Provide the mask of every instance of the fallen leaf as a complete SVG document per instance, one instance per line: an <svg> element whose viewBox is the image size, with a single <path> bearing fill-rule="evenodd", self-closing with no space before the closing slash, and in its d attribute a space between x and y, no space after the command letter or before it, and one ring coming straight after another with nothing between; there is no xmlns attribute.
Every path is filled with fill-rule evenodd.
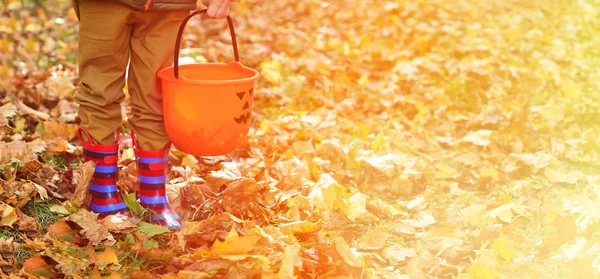
<svg viewBox="0 0 600 279"><path fill-rule="evenodd" d="M358 192L348 198L348 203L345 209L346 216L352 221L365 216L370 212L366 209L367 199L366 195Z"/></svg>
<svg viewBox="0 0 600 279"><path fill-rule="evenodd" d="M388 227L376 227L359 240L357 249L372 251L382 249L386 244L389 237L388 231Z"/></svg>
<svg viewBox="0 0 600 279"><path fill-rule="evenodd" d="M491 246L494 251L506 262L510 262L515 255L517 255L516 251L509 245L508 245L505 237L503 233L501 232L499 237L493 242Z"/></svg>
<svg viewBox="0 0 600 279"><path fill-rule="evenodd" d="M538 152L534 154L523 153L525 154L510 154L511 158L512 157L518 158L519 160L532 168L532 173L535 174L541 169L542 169L549 165L552 159L552 155L542 152Z"/></svg>
<svg viewBox="0 0 600 279"><path fill-rule="evenodd" d="M141 221L137 225L136 233L150 237L162 234L169 234L171 231L166 227L150 223L145 222Z"/></svg>
<svg viewBox="0 0 600 279"><path fill-rule="evenodd" d="M113 270L109 276L107 277L102 277L100 272L99 271L97 266L95 266L91 273L91 278L94 279L119 279L123 278L117 272Z"/></svg>
<svg viewBox="0 0 600 279"><path fill-rule="evenodd" d="M476 227L481 227L485 225L486 218L483 218L484 214L483 212L487 209L486 205L482 204L477 204L466 207L460 211L460 212L463 217L463 221L467 224Z"/></svg>
<svg viewBox="0 0 600 279"><path fill-rule="evenodd" d="M69 214L69 212L64 206L57 204L52 204L49 208L49 209L51 212L60 214L65 215Z"/></svg>
<svg viewBox="0 0 600 279"><path fill-rule="evenodd" d="M74 203L78 206L83 208L87 208L91 201L91 196L88 189L89 185L94 174L96 164L92 161L88 161L77 168L73 170L73 179L76 186L75 192L72 199Z"/></svg>
<svg viewBox="0 0 600 279"><path fill-rule="evenodd" d="M136 229L137 225L140 221L138 218L130 217L120 214L111 215L101 220L102 225L106 228L111 232L116 233L131 233Z"/></svg>
<svg viewBox="0 0 600 279"><path fill-rule="evenodd" d="M10 130L8 118L13 118L16 114L16 108L12 102L9 102L0 107L0 129L4 131Z"/></svg>
<svg viewBox="0 0 600 279"><path fill-rule="evenodd" d="M294 269L302 266L302 261L299 254L301 247L297 242L286 247L283 254L282 259L281 265L280 269L278 273L278 278L289 279L296 278L294 274Z"/></svg>
<svg viewBox="0 0 600 279"><path fill-rule="evenodd" d="M496 268L486 266L479 264L474 264L466 268L467 274L468 274L474 279L494 279L501 278L499 273L494 269Z"/></svg>
<svg viewBox="0 0 600 279"><path fill-rule="evenodd" d="M39 195L42 200L44 200L48 199L48 194L47 190L40 185L36 183L32 183L38 192Z"/></svg>
<svg viewBox="0 0 600 279"><path fill-rule="evenodd" d="M572 185L577 183L581 179L585 178L585 174L580 171L568 171L568 172L561 168L546 168L544 172L545 177L552 182L568 184Z"/></svg>
<svg viewBox="0 0 600 279"><path fill-rule="evenodd" d="M460 176L460 173L454 168L448 165L441 162L438 162L435 166L436 169L435 176L436 179L454 179Z"/></svg>
<svg viewBox="0 0 600 279"><path fill-rule="evenodd" d="M234 225L231 230L227 236L224 241L216 240L213 244L210 249L211 253L218 256L245 255L254 248L254 246L261 236L254 234L243 236L239 236L236 230Z"/></svg>
<svg viewBox="0 0 600 279"><path fill-rule="evenodd" d="M110 246L106 246L104 251L99 254L96 255L96 261L98 261L106 263L118 264L119 262L118 258L114 251Z"/></svg>
<svg viewBox="0 0 600 279"><path fill-rule="evenodd" d="M69 149L69 144L67 140L63 138L55 138L48 142L47 143L46 151L50 156L52 155L56 155L64 153Z"/></svg>
<svg viewBox="0 0 600 279"><path fill-rule="evenodd" d="M415 227L409 224L399 223L395 223L390 226L390 232L396 234L400 234L410 236L414 235L416 232L416 231Z"/></svg>
<svg viewBox="0 0 600 279"><path fill-rule="evenodd" d="M28 272L39 276L47 277L51 277L54 273L51 268L41 256L39 253L34 256L23 262L23 269Z"/></svg>
<svg viewBox="0 0 600 279"><path fill-rule="evenodd" d="M489 139L493 131L489 130L479 130L477 131L471 132L466 135L462 138L462 141L465 142L471 143L478 146L486 146L490 144L490 139Z"/></svg>
<svg viewBox="0 0 600 279"><path fill-rule="evenodd" d="M19 218L17 224L20 231L30 232L34 232L38 231L39 227L39 224L36 218L31 217L25 214L18 208L16 208L16 212Z"/></svg>
<svg viewBox="0 0 600 279"><path fill-rule="evenodd" d="M1 212L0 226L5 226L12 227L13 224L19 220L19 218L17 214L15 209L9 205L4 203L0 203L0 214Z"/></svg>
<svg viewBox="0 0 600 279"><path fill-rule="evenodd" d="M359 261L358 259L351 250L344 239L342 237L338 236L334 238L334 240L335 248L339 255L341 256L345 263L353 267L360 268L363 266Z"/></svg>
<svg viewBox="0 0 600 279"><path fill-rule="evenodd" d="M55 237L62 240L70 242L75 242L79 240L79 238L73 230L69 226L65 221L66 220L62 219L57 222L53 224L48 227L47 232L50 237Z"/></svg>
<svg viewBox="0 0 600 279"><path fill-rule="evenodd" d="M594 259L589 256L584 256L582 257L580 256L573 259L568 263L573 273L573 278L597 278L597 271L594 265Z"/></svg>
<svg viewBox="0 0 600 279"><path fill-rule="evenodd" d="M193 155L186 155L182 160L182 161L181 165L184 166L191 168L193 168L192 169L197 167L199 162Z"/></svg>
<svg viewBox="0 0 600 279"><path fill-rule="evenodd" d="M413 227L422 229L432 225L436 223L437 222L434 217L430 214L426 213L422 213L420 219L409 219L403 220L400 222L409 225Z"/></svg>
<svg viewBox="0 0 600 279"><path fill-rule="evenodd" d="M281 232L286 233L311 233L316 232L321 230L321 226L320 223L315 223L307 221L297 221L295 222L287 223L279 225Z"/></svg>
<svg viewBox="0 0 600 279"><path fill-rule="evenodd" d="M108 229L101 224L97 219L97 214L84 209L80 209L80 210L73 214L69 216L70 221L74 222L82 228L81 233L95 245L103 244L108 245L113 245L115 242L114 236L110 233Z"/></svg>
<svg viewBox="0 0 600 279"><path fill-rule="evenodd" d="M384 248L381 252L381 256L388 261L389 265L395 265L400 262L404 262L408 258L414 257L416 254L416 250L413 248L406 248L396 243L389 246Z"/></svg>

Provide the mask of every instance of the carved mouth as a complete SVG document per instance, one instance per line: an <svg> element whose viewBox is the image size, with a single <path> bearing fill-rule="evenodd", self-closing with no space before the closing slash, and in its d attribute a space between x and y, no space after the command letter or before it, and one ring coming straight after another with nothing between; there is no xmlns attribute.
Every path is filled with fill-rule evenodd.
<svg viewBox="0 0 600 279"><path fill-rule="evenodd" d="M234 117L234 121L238 123L238 124L242 124L247 122L250 118L251 116L251 112L247 112L246 114L243 114L238 117Z"/></svg>

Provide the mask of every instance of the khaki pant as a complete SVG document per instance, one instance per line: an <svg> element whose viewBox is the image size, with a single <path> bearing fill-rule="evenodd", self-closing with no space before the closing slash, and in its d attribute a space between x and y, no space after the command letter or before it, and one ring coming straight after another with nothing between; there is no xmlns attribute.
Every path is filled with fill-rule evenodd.
<svg viewBox="0 0 600 279"><path fill-rule="evenodd" d="M118 3L110 1L79 0L74 4L80 21L78 54L80 83L74 98L79 105L79 116L81 120L81 126L87 130L96 143L105 144L114 144L114 133L122 124L121 108L120 104L125 98L123 89L126 81L126 70L129 70L127 80L128 88L131 98L132 116L128 121L137 136L139 145L142 150L156 151L165 149L170 143L163 122L161 85L156 76L158 70L172 64L175 40L178 28L185 17L189 15L189 11L137 11Z"/></svg>

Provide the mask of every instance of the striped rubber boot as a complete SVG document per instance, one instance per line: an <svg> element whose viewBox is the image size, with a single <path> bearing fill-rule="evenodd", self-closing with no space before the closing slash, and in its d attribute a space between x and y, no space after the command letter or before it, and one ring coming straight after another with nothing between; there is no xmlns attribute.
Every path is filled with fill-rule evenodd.
<svg viewBox="0 0 600 279"><path fill-rule="evenodd" d="M94 144L91 137L85 129L80 127L78 131L78 135L83 148L84 162L94 161L96 164L92 180L88 188L92 197L89 209L94 212L99 214L97 218L103 218L109 215L120 213L126 215L131 216L130 211L118 194L116 183L117 179L117 167L119 146L118 142L120 133L117 132L116 143L108 145ZM82 132L87 136L87 141L83 140Z"/></svg>
<svg viewBox="0 0 600 279"><path fill-rule="evenodd" d="M136 158L139 182L139 195L140 205L156 213L148 217L147 221L174 229L181 229L183 220L173 210L170 206L166 192L166 179L168 172L168 161L169 149L158 151L145 151L138 148L134 132L131 132Z"/></svg>

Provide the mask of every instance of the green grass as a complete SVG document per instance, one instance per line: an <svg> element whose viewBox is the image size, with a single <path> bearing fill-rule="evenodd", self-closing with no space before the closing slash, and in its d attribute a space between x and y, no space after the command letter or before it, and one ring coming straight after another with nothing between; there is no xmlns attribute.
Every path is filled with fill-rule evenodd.
<svg viewBox="0 0 600 279"><path fill-rule="evenodd" d="M17 265L16 271L17 270L22 268L22 266L23 262L32 257L35 255L35 251L32 250L27 248L17 247L13 253L13 255L16 261Z"/></svg>
<svg viewBox="0 0 600 279"><path fill-rule="evenodd" d="M1 229L0 227L0 239L8 240L9 239L20 240L21 238L21 237L18 230L6 227L2 227Z"/></svg>
<svg viewBox="0 0 600 279"><path fill-rule="evenodd" d="M21 209L23 212L25 214L32 217L37 218L41 228L40 229L41 233L45 233L48 227L58 221L63 215L59 213L53 212L49 208L54 204L58 204L57 200L51 199L41 202L30 201Z"/></svg>

